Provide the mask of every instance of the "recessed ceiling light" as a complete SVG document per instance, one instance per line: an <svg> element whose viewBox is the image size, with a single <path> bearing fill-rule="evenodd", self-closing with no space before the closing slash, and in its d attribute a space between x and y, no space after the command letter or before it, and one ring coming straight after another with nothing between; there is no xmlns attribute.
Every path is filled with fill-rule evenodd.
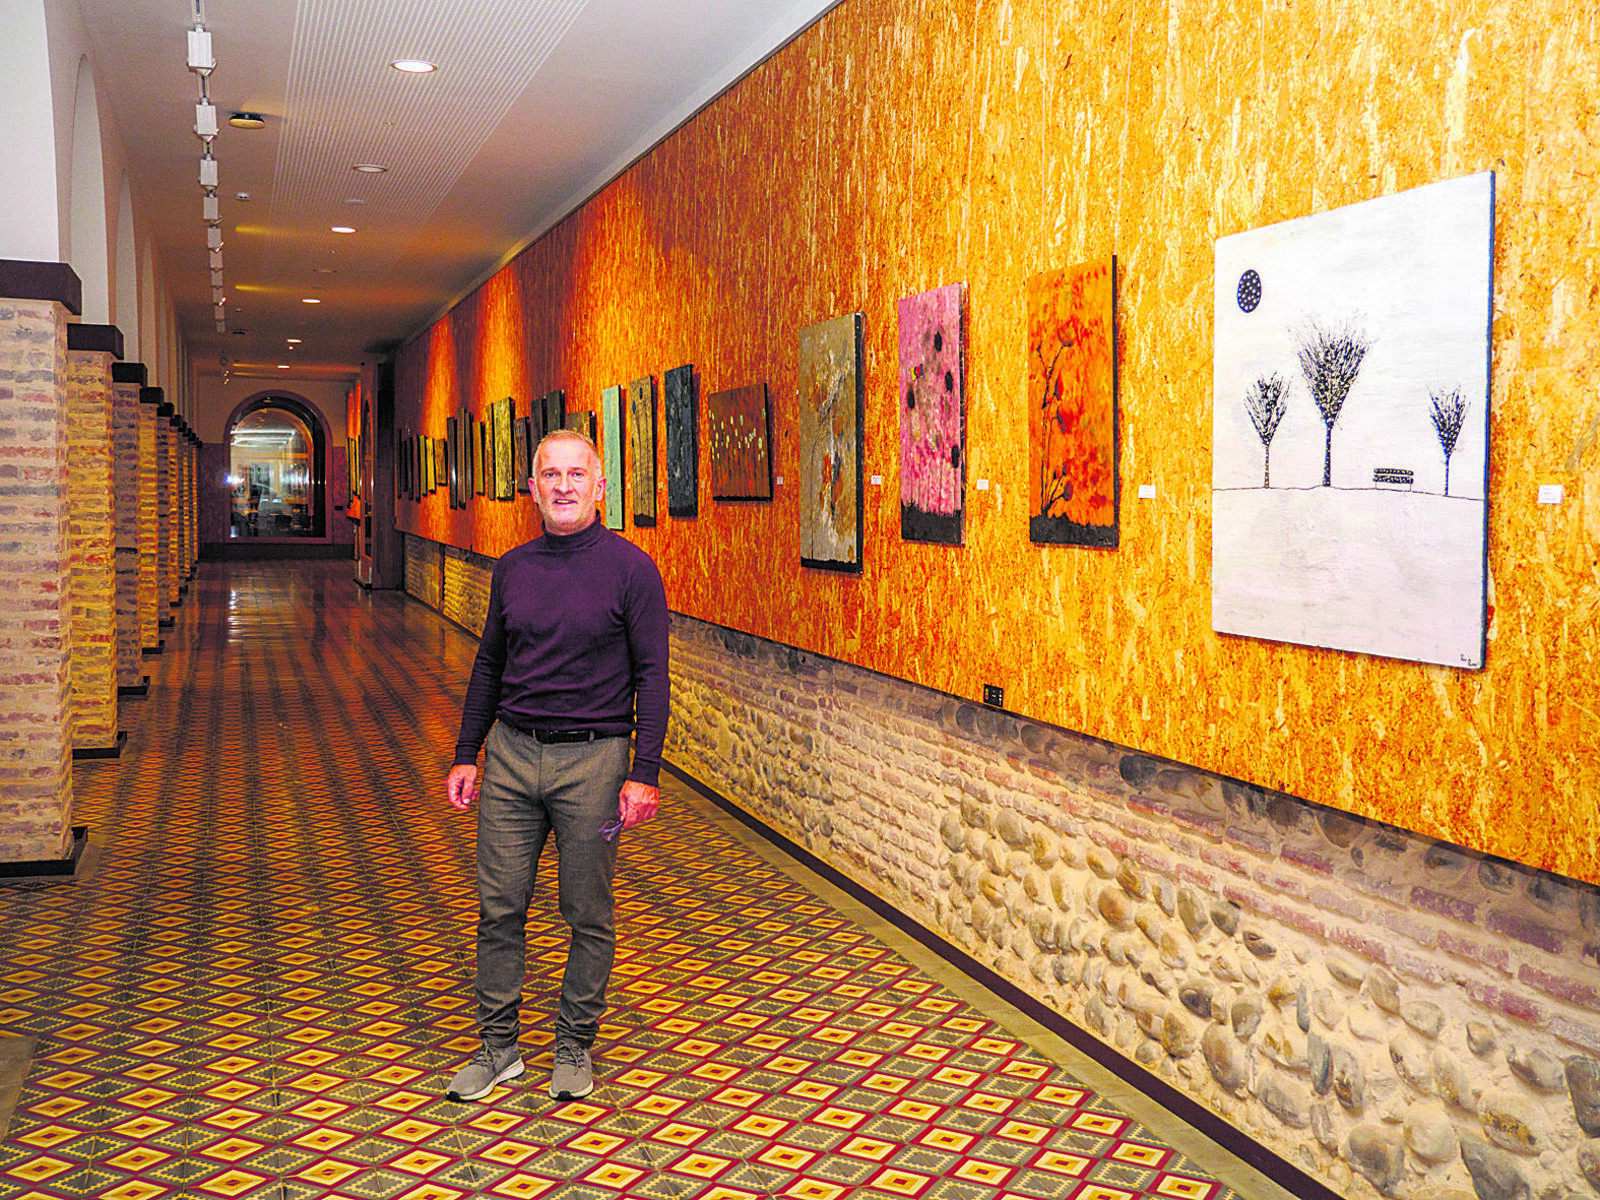
<svg viewBox="0 0 1600 1200"><path fill-rule="evenodd" d="M294 345L301 344L302 340L301 338L291 337L287 339L288 344Z"/></svg>
<svg viewBox="0 0 1600 1200"><path fill-rule="evenodd" d="M344 225L336 225L331 227L331 231L340 234L354 234L356 231L355 227Z"/></svg>
<svg viewBox="0 0 1600 1200"><path fill-rule="evenodd" d="M315 298L307 297L302 299L302 303L307 304L311 304L313 305L322 303L321 299Z"/></svg>
<svg viewBox="0 0 1600 1200"><path fill-rule="evenodd" d="M330 275L336 273L336 269L334 268L324 266L320 267L314 268L315 273Z"/></svg>
<svg viewBox="0 0 1600 1200"><path fill-rule="evenodd" d="M390 66L394 69L403 73L422 74L430 73L436 70L436 65L425 60L415 59L400 59L391 61Z"/></svg>
<svg viewBox="0 0 1600 1200"><path fill-rule="evenodd" d="M290 364L278 364L278 369L290 369Z"/></svg>
<svg viewBox="0 0 1600 1200"><path fill-rule="evenodd" d="M229 119L229 124L235 128L248 129L259 129L264 127L266 122L260 113L241 111L232 113Z"/></svg>
<svg viewBox="0 0 1600 1200"><path fill-rule="evenodd" d="M386 166L374 163L360 163L354 165L353 169L358 172L371 174L386 173L388 169Z"/></svg>
<svg viewBox="0 0 1600 1200"><path fill-rule="evenodd" d="M236 192L234 197L236 201L247 202L251 200L251 194L247 192Z"/></svg>
<svg viewBox="0 0 1600 1200"><path fill-rule="evenodd" d="M364 199L351 197L353 198L347 198L344 203L348 205L354 205L359 206L364 205L367 203Z"/></svg>

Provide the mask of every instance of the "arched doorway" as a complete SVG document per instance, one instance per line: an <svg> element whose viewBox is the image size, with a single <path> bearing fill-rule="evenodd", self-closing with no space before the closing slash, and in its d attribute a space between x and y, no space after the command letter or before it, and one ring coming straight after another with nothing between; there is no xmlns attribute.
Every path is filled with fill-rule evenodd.
<svg viewBox="0 0 1600 1200"><path fill-rule="evenodd" d="M268 392L247 401L236 410L227 428L229 461L227 482L231 492L229 540L325 539L327 530L326 487L328 437L321 416L313 407L295 397Z"/></svg>

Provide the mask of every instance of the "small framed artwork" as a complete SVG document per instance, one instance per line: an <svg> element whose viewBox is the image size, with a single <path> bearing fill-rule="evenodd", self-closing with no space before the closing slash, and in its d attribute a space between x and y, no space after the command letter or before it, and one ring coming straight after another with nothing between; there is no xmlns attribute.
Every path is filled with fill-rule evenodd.
<svg viewBox="0 0 1600 1200"><path fill-rule="evenodd" d="M565 428L565 416L566 412L564 394L561 389L554 389L546 394L540 402L542 414L541 438L554 431Z"/></svg>
<svg viewBox="0 0 1600 1200"><path fill-rule="evenodd" d="M444 439L437 438L433 440L433 464L435 487L440 489L445 488L447 477L446 463L447 457L447 444Z"/></svg>
<svg viewBox="0 0 1600 1200"><path fill-rule="evenodd" d="M665 413L668 505L669 516L693 519L698 513L698 427L693 366L686 364L665 372L663 389Z"/></svg>
<svg viewBox="0 0 1600 1200"><path fill-rule="evenodd" d="M963 541L965 462L963 385L961 353L961 284L951 284L898 301L901 531L902 539L960 546Z"/></svg>
<svg viewBox="0 0 1600 1200"><path fill-rule="evenodd" d="M529 444L530 426L531 417L513 417L512 437L513 453L513 472L516 491L521 494L528 494L531 470Z"/></svg>
<svg viewBox="0 0 1600 1200"><path fill-rule="evenodd" d="M709 469L713 500L770 500L772 496L769 407L765 383L759 383L710 395L707 399Z"/></svg>
<svg viewBox="0 0 1600 1200"><path fill-rule="evenodd" d="M444 445L447 482L450 508L454 509L459 506L458 434L458 422L456 416L446 417L446 436Z"/></svg>
<svg viewBox="0 0 1600 1200"><path fill-rule="evenodd" d="M512 424L515 404L510 396L493 404L492 411L495 467L494 472L495 498L504 501L514 500L516 494L515 473L512 439Z"/></svg>
<svg viewBox="0 0 1600 1200"><path fill-rule="evenodd" d="M604 502L605 524L608 529L621 530L625 527L624 509L625 503L623 409L622 389L620 385L604 389L601 397L602 452L606 482L606 492Z"/></svg>
<svg viewBox="0 0 1600 1200"><path fill-rule="evenodd" d="M653 376L646 375L629 383L628 432L630 440L629 454L632 473L631 484L635 527L647 528L656 526L655 423L655 393Z"/></svg>
<svg viewBox="0 0 1600 1200"><path fill-rule="evenodd" d="M347 469L348 483L347 504L354 504L360 497L360 458L356 439L347 439Z"/></svg>
<svg viewBox="0 0 1600 1200"><path fill-rule="evenodd" d="M1109 257L1037 275L1027 281L1028 322L1029 532L1032 542L1115 549L1119 541L1116 385L1115 257Z"/></svg>
<svg viewBox="0 0 1600 1200"><path fill-rule="evenodd" d="M591 411L579 411L566 414L564 427L581 433L591 441L595 443L595 414Z"/></svg>
<svg viewBox="0 0 1600 1200"><path fill-rule="evenodd" d="M487 494L490 474L488 423L475 420L474 443L474 493L481 496Z"/></svg>
<svg viewBox="0 0 1600 1200"><path fill-rule="evenodd" d="M862 569L864 400L862 364L863 315L856 312L815 324L799 331L798 437L800 454L800 545L802 566L859 574Z"/></svg>
<svg viewBox="0 0 1600 1200"><path fill-rule="evenodd" d="M459 483L459 507L467 509L473 489L473 455L472 450L475 439L473 418L470 411L464 406L459 410L458 421L459 439L456 450L458 461Z"/></svg>

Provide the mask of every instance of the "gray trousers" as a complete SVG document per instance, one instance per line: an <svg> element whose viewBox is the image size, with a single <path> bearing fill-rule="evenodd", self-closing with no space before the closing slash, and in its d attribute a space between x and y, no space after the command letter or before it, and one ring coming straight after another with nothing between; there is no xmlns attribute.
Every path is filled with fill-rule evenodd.
<svg viewBox="0 0 1600 1200"><path fill-rule="evenodd" d="M534 738L497 721L487 737L484 775L478 797L477 865L479 900L476 997L481 1038L490 1045L505 1046L518 1040L526 948L525 924L541 853L548 835L554 831L558 856L558 904L571 936L555 1029L557 1038L591 1046L597 1036L615 951L613 884L617 843L600 838L600 827L617 815L619 793L629 770L630 740L622 736L586 743L542 745Z"/></svg>

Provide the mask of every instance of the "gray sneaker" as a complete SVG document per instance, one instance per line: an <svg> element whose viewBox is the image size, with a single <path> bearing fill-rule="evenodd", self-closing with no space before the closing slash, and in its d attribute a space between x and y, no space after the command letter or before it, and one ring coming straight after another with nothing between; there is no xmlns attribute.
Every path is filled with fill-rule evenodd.
<svg viewBox="0 0 1600 1200"><path fill-rule="evenodd" d="M518 1045L513 1043L502 1047L493 1047L487 1044L482 1045L474 1058L455 1075L447 1089L447 1098L457 1101L477 1100L489 1094L498 1084L523 1074L524 1066Z"/></svg>
<svg viewBox="0 0 1600 1200"><path fill-rule="evenodd" d="M589 1050L575 1042L566 1040L557 1042L549 1092L552 1099L569 1100L581 1099L592 1093L594 1086L591 1060Z"/></svg>

